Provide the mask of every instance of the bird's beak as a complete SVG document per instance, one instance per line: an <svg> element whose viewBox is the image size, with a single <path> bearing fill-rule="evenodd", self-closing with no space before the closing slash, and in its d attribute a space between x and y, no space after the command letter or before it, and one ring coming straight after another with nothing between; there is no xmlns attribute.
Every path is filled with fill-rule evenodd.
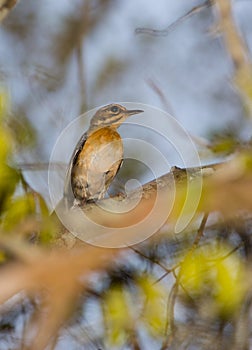
<svg viewBox="0 0 252 350"><path fill-rule="evenodd" d="M143 110L126 110L125 113L127 116L127 117L133 115L138 114L144 112Z"/></svg>

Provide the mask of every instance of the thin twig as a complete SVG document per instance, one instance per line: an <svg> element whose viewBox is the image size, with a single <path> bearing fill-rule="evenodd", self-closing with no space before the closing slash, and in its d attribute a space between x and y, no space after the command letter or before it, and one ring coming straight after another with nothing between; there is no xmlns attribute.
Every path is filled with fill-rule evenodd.
<svg viewBox="0 0 252 350"><path fill-rule="evenodd" d="M177 276L174 269L173 273L172 271L174 277L177 281L179 285L184 292L188 299L190 299L191 302L194 303L194 300L188 292L183 285L180 280L180 272ZM181 266L181 263L180 264Z"/></svg>
<svg viewBox="0 0 252 350"><path fill-rule="evenodd" d="M47 171L49 166L49 164L53 166L55 170L58 169L62 169L66 168L67 164L63 162L54 162L50 163L46 162L41 162L37 163L19 163L16 165L16 169L21 171Z"/></svg>
<svg viewBox="0 0 252 350"><path fill-rule="evenodd" d="M166 28L162 30L160 30L149 28L143 28L145 27L135 29L135 34L145 34L153 36L166 36L179 24L183 21L187 19L193 15L197 13L203 9L211 6L211 1L207 0L202 4L194 7L190 10L184 15L171 24Z"/></svg>
<svg viewBox="0 0 252 350"><path fill-rule="evenodd" d="M171 344L172 341L174 337L175 326L174 315L175 303L178 291L179 286L179 282L178 278L177 278L169 294L167 305L167 317L165 327L165 332L166 338L164 341L160 350L164 350L168 348Z"/></svg>
<svg viewBox="0 0 252 350"><path fill-rule="evenodd" d="M154 282L154 284L158 283L162 278L166 277L169 273L173 272L177 267L178 269L179 264L176 265L171 268L168 268L160 262L156 260L154 260L149 257L140 251L139 251L131 246L128 247L128 248L134 251L134 252L147 260L148 260L154 264L158 265L160 267L164 270L166 271L164 275L160 276L162 277L158 279L158 280Z"/></svg>
<svg viewBox="0 0 252 350"><path fill-rule="evenodd" d="M170 270L166 272L162 275L156 280L155 280L154 284L157 284L158 283L171 273L173 269L170 269Z"/></svg>
<svg viewBox="0 0 252 350"><path fill-rule="evenodd" d="M161 101L164 107L166 108L168 112L174 115L174 113L173 109L171 105L168 101L167 98L162 90L158 85L158 84L151 79L149 78L150 79L146 79L147 84L148 84L153 91L157 94Z"/></svg>
<svg viewBox="0 0 252 350"><path fill-rule="evenodd" d="M194 250L198 245L200 240L202 237L204 233L204 231L206 224L209 214L208 213L204 213L204 215L201 222L200 226L197 232L197 234L194 240L192 249Z"/></svg>

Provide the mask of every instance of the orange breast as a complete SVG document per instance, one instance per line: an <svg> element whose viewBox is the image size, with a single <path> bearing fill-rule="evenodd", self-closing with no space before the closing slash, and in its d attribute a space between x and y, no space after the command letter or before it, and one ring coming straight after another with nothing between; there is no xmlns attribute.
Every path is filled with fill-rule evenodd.
<svg viewBox="0 0 252 350"><path fill-rule="evenodd" d="M114 130L110 128L103 128L95 131L88 136L83 148L79 154L72 172L72 185L75 196L80 199L85 200L102 198L113 180L120 166L123 156L123 146L120 135Z"/></svg>

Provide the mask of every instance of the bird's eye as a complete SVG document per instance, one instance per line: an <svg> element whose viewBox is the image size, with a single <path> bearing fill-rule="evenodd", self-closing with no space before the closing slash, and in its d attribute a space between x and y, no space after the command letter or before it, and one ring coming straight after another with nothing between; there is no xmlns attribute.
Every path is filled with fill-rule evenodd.
<svg viewBox="0 0 252 350"><path fill-rule="evenodd" d="M111 112L116 113L118 113L119 112L119 108L116 106L112 106L111 108Z"/></svg>

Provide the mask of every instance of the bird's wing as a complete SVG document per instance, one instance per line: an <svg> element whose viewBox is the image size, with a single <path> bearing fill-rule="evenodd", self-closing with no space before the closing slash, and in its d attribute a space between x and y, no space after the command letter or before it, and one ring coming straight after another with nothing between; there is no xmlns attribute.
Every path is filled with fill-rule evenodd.
<svg viewBox="0 0 252 350"><path fill-rule="evenodd" d="M107 191L114 180L114 179L119 171L121 166L122 166L123 160L124 159L122 159L113 164L113 165L105 174L105 187L104 185L105 192Z"/></svg>
<svg viewBox="0 0 252 350"><path fill-rule="evenodd" d="M73 203L74 198L72 189L71 184L71 176L73 167L76 162L77 159L79 154L83 148L84 145L87 139L87 132L83 134L79 140L74 150L70 160L66 175L64 186L64 190L63 197L69 201L72 201Z"/></svg>

